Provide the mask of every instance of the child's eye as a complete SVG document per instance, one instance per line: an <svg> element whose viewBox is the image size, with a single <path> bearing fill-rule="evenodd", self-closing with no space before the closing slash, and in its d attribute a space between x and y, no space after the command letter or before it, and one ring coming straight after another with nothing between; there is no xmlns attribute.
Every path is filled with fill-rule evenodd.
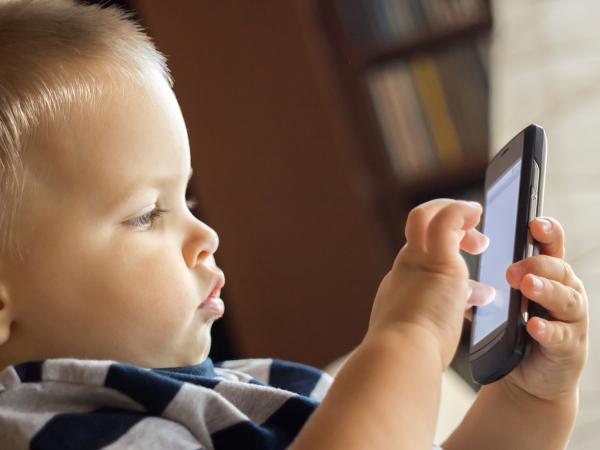
<svg viewBox="0 0 600 450"><path fill-rule="evenodd" d="M129 223L135 227L146 227L150 228L153 224L157 218L170 211L162 209L156 208L151 211L143 215L133 219Z"/></svg>
<svg viewBox="0 0 600 450"><path fill-rule="evenodd" d="M156 208L151 211L143 215L133 219L129 223L135 227L142 227L151 228L155 221L160 217L171 210ZM198 202L195 197L193 197L186 199L186 205L188 209L193 210L197 206Z"/></svg>

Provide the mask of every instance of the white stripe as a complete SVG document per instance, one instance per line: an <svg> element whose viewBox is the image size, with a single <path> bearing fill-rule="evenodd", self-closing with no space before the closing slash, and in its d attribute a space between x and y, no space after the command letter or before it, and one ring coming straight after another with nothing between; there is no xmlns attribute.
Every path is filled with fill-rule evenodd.
<svg viewBox="0 0 600 450"><path fill-rule="evenodd" d="M0 393L11 388L15 387L21 383L20 379L13 365L8 367L4 369L0 372Z"/></svg>
<svg viewBox="0 0 600 450"><path fill-rule="evenodd" d="M109 367L117 362L109 360L95 360L73 359L62 358L58 359L48 359L43 362L42 369L42 381L54 381L103 386Z"/></svg>
<svg viewBox="0 0 600 450"><path fill-rule="evenodd" d="M225 369L231 369L248 374L262 382L268 385L271 365L273 360L270 358L251 358L247 359L243 359L224 361L221 366ZM215 372L219 372L219 368L215 368Z"/></svg>
<svg viewBox="0 0 600 450"><path fill-rule="evenodd" d="M263 423L285 403L290 398L295 395L287 390L253 384L241 384L238 382L223 381L214 389L232 403L251 420L259 425Z"/></svg>
<svg viewBox="0 0 600 450"><path fill-rule="evenodd" d="M145 450L197 450L201 443L182 425L171 421L156 417L146 417L129 429L124 435L111 445L102 447L103 450L124 450L142 448ZM207 445L203 448L209 448Z"/></svg>
<svg viewBox="0 0 600 450"><path fill-rule="evenodd" d="M322 401L325 396L329 390L329 389L333 382L333 378L327 372L323 372L320 378L310 395L310 398L318 401Z"/></svg>
<svg viewBox="0 0 600 450"><path fill-rule="evenodd" d="M16 385L2 393L0 399L0 432L3 448L28 448L28 444L32 437L50 420L56 415L63 413L86 413L101 407L112 407L142 412L143 408L137 403L115 390L99 386L50 381L40 383L24 383Z"/></svg>
<svg viewBox="0 0 600 450"><path fill-rule="evenodd" d="M185 382L162 414L163 417L182 424L201 442L206 443L211 442L210 435L225 428L249 419L224 397L212 389ZM206 448L212 450L212 446Z"/></svg>

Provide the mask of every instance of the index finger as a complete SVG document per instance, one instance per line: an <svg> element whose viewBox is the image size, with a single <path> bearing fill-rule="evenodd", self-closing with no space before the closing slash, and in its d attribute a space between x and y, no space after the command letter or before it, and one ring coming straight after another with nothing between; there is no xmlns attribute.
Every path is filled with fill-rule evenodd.
<svg viewBox="0 0 600 450"><path fill-rule="evenodd" d="M432 217L436 214L443 208L455 201L454 200L445 198L437 198L429 201L417 206L410 211L407 218L405 228L405 235L409 246L422 252L426 252L426 234L427 226Z"/></svg>
<svg viewBox="0 0 600 450"><path fill-rule="evenodd" d="M546 255L535 255L511 264L506 271L506 278L512 288L520 289L520 284L525 275L529 273L560 282L575 289L581 293L583 290L583 283L575 274L570 265L562 259Z"/></svg>
<svg viewBox="0 0 600 450"><path fill-rule="evenodd" d="M442 265L450 262L454 262L459 253L460 243L464 235L464 231L475 226L479 221L482 211L481 205L473 202L459 201L455 201L441 209L430 221L427 231L427 251L432 263L438 265Z"/></svg>

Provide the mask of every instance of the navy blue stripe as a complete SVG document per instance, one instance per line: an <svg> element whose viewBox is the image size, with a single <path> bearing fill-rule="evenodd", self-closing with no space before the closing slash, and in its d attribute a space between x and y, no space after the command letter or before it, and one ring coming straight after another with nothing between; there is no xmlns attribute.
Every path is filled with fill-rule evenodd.
<svg viewBox="0 0 600 450"><path fill-rule="evenodd" d="M320 403L296 396L289 399L265 422L260 426L249 421L241 422L212 434L211 438L215 450L229 450L233 449L256 450L278 450L287 448L295 438L309 417Z"/></svg>
<svg viewBox="0 0 600 450"><path fill-rule="evenodd" d="M297 394L309 397L322 375L322 371L313 367L299 363L275 359L273 359L270 369L269 380L269 385L297 393Z"/></svg>
<svg viewBox="0 0 600 450"><path fill-rule="evenodd" d="M231 450L235 449L252 450L272 450L283 449L291 443L284 435L277 432L277 430L270 430L259 426L249 421L243 421L212 434L211 439L213 444L214 450Z"/></svg>
<svg viewBox="0 0 600 450"><path fill-rule="evenodd" d="M143 413L115 408L102 408L91 412L57 414L44 425L32 439L29 448L33 450L97 450L116 441L145 416Z"/></svg>
<svg viewBox="0 0 600 450"><path fill-rule="evenodd" d="M309 417L316 409L320 403L305 397L295 396L288 399L275 413L270 416L268 420L263 423L263 427L267 427L279 430L287 436L290 441L295 438Z"/></svg>
<svg viewBox="0 0 600 450"><path fill-rule="evenodd" d="M154 368L150 370L169 374L174 373L182 373L199 376L206 377L212 377L216 376L214 369L215 365L213 363L211 358L207 358L202 362L195 365L175 367L165 368Z"/></svg>
<svg viewBox="0 0 600 450"><path fill-rule="evenodd" d="M190 383L212 389L222 381L214 378L202 377L192 374L163 371L162 369L158 370L154 369L158 372L170 378L184 382Z"/></svg>
<svg viewBox="0 0 600 450"><path fill-rule="evenodd" d="M109 369L105 381L105 386L115 389L131 398L144 406L149 413L153 415L161 415L164 410L175 396L180 389L183 383L160 374L128 364L112 364Z"/></svg>
<svg viewBox="0 0 600 450"><path fill-rule="evenodd" d="M18 364L14 366L15 369L22 383L31 382L40 382L42 378L42 371L43 359L38 361L30 361Z"/></svg>

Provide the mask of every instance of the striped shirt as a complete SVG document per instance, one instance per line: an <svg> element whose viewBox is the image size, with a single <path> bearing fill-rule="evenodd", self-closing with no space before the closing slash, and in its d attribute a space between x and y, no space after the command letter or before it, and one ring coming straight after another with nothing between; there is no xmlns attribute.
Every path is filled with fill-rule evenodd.
<svg viewBox="0 0 600 450"><path fill-rule="evenodd" d="M182 367L149 369L109 360L90 360L63 358L27 362L7 367L0 372L0 448L15 450L28 449L37 450L146 449L192 450L205 449L282 449L288 447L313 411L317 408L334 380L330 375L311 366L275 359L242 359L215 363L209 358L200 364Z"/></svg>

